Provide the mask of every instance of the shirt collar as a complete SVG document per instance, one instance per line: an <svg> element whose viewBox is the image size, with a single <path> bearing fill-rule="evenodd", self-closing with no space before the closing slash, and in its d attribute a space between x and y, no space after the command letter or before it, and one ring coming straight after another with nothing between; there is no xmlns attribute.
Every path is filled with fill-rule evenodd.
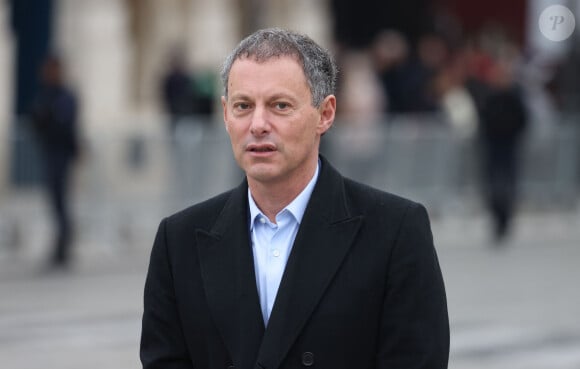
<svg viewBox="0 0 580 369"><path fill-rule="evenodd" d="M308 203L313 191L319 174L320 166L320 160L319 160L314 174L308 184L294 200L278 213L279 215L287 209L293 216L299 225L300 224ZM250 232L253 228L254 222L259 215L265 216L255 202L248 186L248 195L250 215Z"/></svg>

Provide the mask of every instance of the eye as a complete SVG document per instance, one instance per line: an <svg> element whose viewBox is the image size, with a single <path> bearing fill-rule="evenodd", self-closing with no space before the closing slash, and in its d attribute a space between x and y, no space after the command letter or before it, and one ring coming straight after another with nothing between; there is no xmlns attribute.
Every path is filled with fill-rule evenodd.
<svg viewBox="0 0 580 369"><path fill-rule="evenodd" d="M246 110L250 108L250 105L247 103L244 102L234 103L234 108L240 110Z"/></svg>
<svg viewBox="0 0 580 369"><path fill-rule="evenodd" d="M289 108L291 106L288 103L284 102L276 102L274 105L274 107L278 110L285 110Z"/></svg>

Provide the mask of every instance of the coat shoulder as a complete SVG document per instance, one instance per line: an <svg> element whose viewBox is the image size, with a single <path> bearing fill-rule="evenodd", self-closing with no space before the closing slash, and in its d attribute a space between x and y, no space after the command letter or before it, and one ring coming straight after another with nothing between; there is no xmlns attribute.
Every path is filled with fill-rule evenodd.
<svg viewBox="0 0 580 369"><path fill-rule="evenodd" d="M211 198L190 206L167 217L167 223L172 227L193 229L191 228L209 230L219 216L234 191L235 190L229 190L229 191L222 193Z"/></svg>
<svg viewBox="0 0 580 369"><path fill-rule="evenodd" d="M409 209L420 208L425 209L423 205L410 199L382 190L370 186L345 177L344 181L345 193L351 209L361 214L377 216L400 217L404 215Z"/></svg>

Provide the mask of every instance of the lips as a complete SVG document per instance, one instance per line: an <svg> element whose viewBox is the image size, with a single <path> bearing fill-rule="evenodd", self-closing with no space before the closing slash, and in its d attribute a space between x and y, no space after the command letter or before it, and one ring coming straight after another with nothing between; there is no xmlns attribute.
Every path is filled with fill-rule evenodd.
<svg viewBox="0 0 580 369"><path fill-rule="evenodd" d="M272 144L264 143L262 144L248 144L246 148L247 151L257 153L264 153L276 151L276 146Z"/></svg>

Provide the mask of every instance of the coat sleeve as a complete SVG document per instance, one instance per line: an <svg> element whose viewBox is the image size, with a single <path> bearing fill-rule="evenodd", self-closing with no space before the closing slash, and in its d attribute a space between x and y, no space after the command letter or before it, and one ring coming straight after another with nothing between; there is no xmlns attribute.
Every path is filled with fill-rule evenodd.
<svg viewBox="0 0 580 369"><path fill-rule="evenodd" d="M401 224L389 262L388 277L380 329L380 342L376 367L382 369L440 369L447 368L449 352L449 325L445 290L442 275L434 246L428 217L425 208L418 204L412 204L408 208Z"/></svg>
<svg viewBox="0 0 580 369"><path fill-rule="evenodd" d="M163 220L159 226L152 250L149 267L146 279L144 293L144 311L142 321L142 330L140 348L140 358L144 369L192 369L193 365L190 360L183 333L180 318L177 307L172 273L166 238L167 221Z"/></svg>

